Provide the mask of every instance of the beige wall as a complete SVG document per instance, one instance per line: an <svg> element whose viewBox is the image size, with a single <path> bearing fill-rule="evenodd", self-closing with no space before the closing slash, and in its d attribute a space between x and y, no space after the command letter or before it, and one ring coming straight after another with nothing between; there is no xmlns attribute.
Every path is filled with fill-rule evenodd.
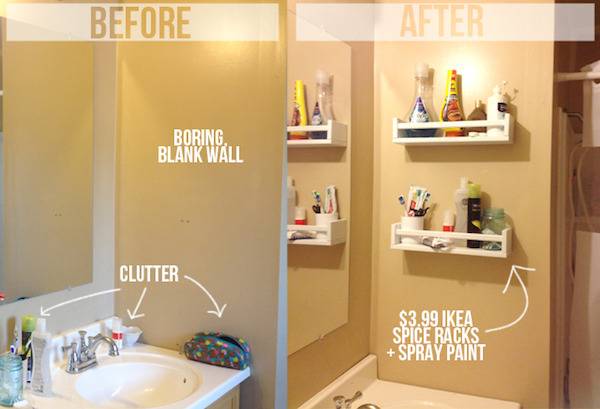
<svg viewBox="0 0 600 409"><path fill-rule="evenodd" d="M312 343L290 356L288 362L288 408L296 408L362 358L367 355L369 346L371 261L372 178L373 166L372 157L373 141L372 137L373 119L373 45L368 43L344 43L342 48L332 43L328 47L336 47L344 52L339 58L343 57L349 50L350 60L332 60L333 54L330 50L328 57L319 60L328 61L342 73L347 72L350 77L348 83L349 89L339 89L344 82L335 79L334 102L337 106L336 111L348 118L351 125L351 151L347 153L352 158L347 168L338 172L338 178L346 173L351 193L349 197L341 196L349 202L350 212L346 211L343 217L348 217L350 223L349 242L345 245L349 255L347 268L349 275L348 290L347 323L327 335L321 340ZM319 262L329 264L328 252L333 248L324 248L322 253L307 247L301 255L310 258L312 267L317 268ZM290 55L290 70L292 58L305 69L310 66L311 80L314 75L315 61L314 54L306 52L295 57ZM290 304L296 291L292 279L294 270L290 269ZM300 170L300 166L312 166L306 161L301 164L290 164L290 176L293 168ZM290 267L300 259L294 256L294 248L290 248ZM348 94L351 104L345 108L348 100L339 99ZM314 96L314 90L309 85L308 92ZM289 76L288 83L297 78ZM290 328L295 322L290 318ZM322 50L309 43L316 50ZM290 161L297 157L290 155ZM329 160L336 156L331 153ZM298 45L297 51L304 49ZM317 164L324 159L316 159ZM321 313L326 314L327 310L323 309ZM332 299L337 296L332 292Z"/></svg>
<svg viewBox="0 0 600 409"><path fill-rule="evenodd" d="M193 43L122 43L118 49L119 138L118 199L118 264L178 264L182 272L199 280L220 303L228 304L221 319L205 312L213 307L209 299L194 285L184 280L175 284L148 284L148 291L140 310L147 316L134 322L143 329L145 343L177 350L197 331L219 330L248 339L253 352L253 375L242 386L241 407L251 409L269 409L274 407L275 394L279 258L280 236L280 200L283 166L285 75L282 42ZM157 165L157 145L170 145L173 128L223 128L227 143L241 147L244 164L207 164ZM116 308L119 315L127 317L126 309L135 305L145 285L129 284L117 296Z"/></svg>
<svg viewBox="0 0 600 409"><path fill-rule="evenodd" d="M376 43L375 48L375 200L374 308L372 331L372 352L379 356L379 374L382 379L520 402L526 408L548 408L550 305L550 198L553 50L552 44L524 43L439 43L398 44ZM519 92L512 108L517 120L515 144L502 146L432 147L405 147L391 144L391 118L406 114L412 97L414 65L421 61L428 62L435 70L435 107L441 109L446 69L455 68L463 75L462 87L465 113L471 112L474 99L487 99L495 83L505 80ZM391 223L399 221L402 213L396 198L412 184L428 186L437 204L430 227L440 229L443 209L453 209L452 197L462 175L482 184L484 206L504 207L514 228L512 256L506 260L474 257L412 253L390 250L389 233ZM511 322L523 309L523 294L515 282L505 295L501 293L512 264L535 267L537 272L526 275L525 281L530 297L529 311L521 323L507 330L483 335L482 340L487 346L484 362L467 362L403 363L384 354L392 345L391 328L397 324L399 311L403 309L471 309L476 323L482 330Z"/></svg>
<svg viewBox="0 0 600 409"><path fill-rule="evenodd" d="M66 43L25 43L9 42L4 45L4 88L4 171L5 229L3 253L4 273L2 290L10 301L20 297L30 297L84 284L92 280L92 179L93 157L93 48L92 44Z"/></svg>

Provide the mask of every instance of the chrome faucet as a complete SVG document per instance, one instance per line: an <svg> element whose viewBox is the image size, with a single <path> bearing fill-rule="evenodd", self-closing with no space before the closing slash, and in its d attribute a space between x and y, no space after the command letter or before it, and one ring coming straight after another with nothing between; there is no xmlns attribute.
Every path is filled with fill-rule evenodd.
<svg viewBox="0 0 600 409"><path fill-rule="evenodd" d="M77 342L72 342L70 346L63 347L63 351L68 354L67 359L66 372L70 374L77 374L94 367L98 364L96 355L96 351L100 344L104 343L108 344L109 348L108 356L119 356L119 351L117 345L111 338L98 334L93 337L88 337L88 341L86 343L86 331L79 331L80 339L79 345Z"/></svg>
<svg viewBox="0 0 600 409"><path fill-rule="evenodd" d="M335 396L333 399L336 409L351 409L352 403L362 397L362 393L361 391L357 391L352 398L350 398L346 399L343 395Z"/></svg>

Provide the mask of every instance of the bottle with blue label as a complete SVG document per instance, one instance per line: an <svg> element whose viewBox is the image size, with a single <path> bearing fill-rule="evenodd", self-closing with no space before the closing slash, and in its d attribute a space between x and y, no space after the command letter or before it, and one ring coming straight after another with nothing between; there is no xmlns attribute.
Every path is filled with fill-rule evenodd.
<svg viewBox="0 0 600 409"><path fill-rule="evenodd" d="M415 69L415 95L410 109L406 117L406 122L413 123L422 123L431 122L435 111L433 107L432 86L429 76L429 66L425 63L418 63ZM412 129L406 131L406 137L436 137L437 129Z"/></svg>

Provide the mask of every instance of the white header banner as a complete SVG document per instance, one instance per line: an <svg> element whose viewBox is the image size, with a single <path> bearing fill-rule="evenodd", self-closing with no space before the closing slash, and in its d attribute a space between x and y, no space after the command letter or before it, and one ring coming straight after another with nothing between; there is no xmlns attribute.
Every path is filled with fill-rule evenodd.
<svg viewBox="0 0 600 409"><path fill-rule="evenodd" d="M128 4L110 3L85 4L79 3L15 3L6 5L7 41L277 41L279 33L278 4L272 3L230 3L224 4L132 3Z"/></svg>
<svg viewBox="0 0 600 409"><path fill-rule="evenodd" d="M595 27L595 5L588 3L568 4L536 3L363 3L297 3L296 8L296 35L298 41L330 41L334 40L349 41L594 41Z"/></svg>

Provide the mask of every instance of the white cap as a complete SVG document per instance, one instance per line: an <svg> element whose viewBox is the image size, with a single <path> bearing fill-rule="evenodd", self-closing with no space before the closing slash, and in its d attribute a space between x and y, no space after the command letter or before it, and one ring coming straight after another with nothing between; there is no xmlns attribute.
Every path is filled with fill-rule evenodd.
<svg viewBox="0 0 600 409"><path fill-rule="evenodd" d="M287 178L287 187L293 187L293 178L289 176Z"/></svg>
<svg viewBox="0 0 600 409"><path fill-rule="evenodd" d="M429 65L426 63L417 63L415 67L415 77L421 78L425 78L429 77Z"/></svg>
<svg viewBox="0 0 600 409"><path fill-rule="evenodd" d="M461 177L460 180L460 188L463 189L467 189L468 185L469 182L467 177Z"/></svg>
<svg viewBox="0 0 600 409"><path fill-rule="evenodd" d="M37 318L36 325L36 332L42 333L46 332L47 325L46 324L46 319L44 318Z"/></svg>
<svg viewBox="0 0 600 409"><path fill-rule="evenodd" d="M306 219L306 208L302 207L296 207L295 210L295 219L298 220L302 220Z"/></svg>
<svg viewBox="0 0 600 409"><path fill-rule="evenodd" d="M321 69L318 69L316 73L316 83L319 84L329 84L330 80L330 75L325 71Z"/></svg>
<svg viewBox="0 0 600 409"><path fill-rule="evenodd" d="M455 224L455 215L449 210L444 211L443 226L454 226Z"/></svg>

